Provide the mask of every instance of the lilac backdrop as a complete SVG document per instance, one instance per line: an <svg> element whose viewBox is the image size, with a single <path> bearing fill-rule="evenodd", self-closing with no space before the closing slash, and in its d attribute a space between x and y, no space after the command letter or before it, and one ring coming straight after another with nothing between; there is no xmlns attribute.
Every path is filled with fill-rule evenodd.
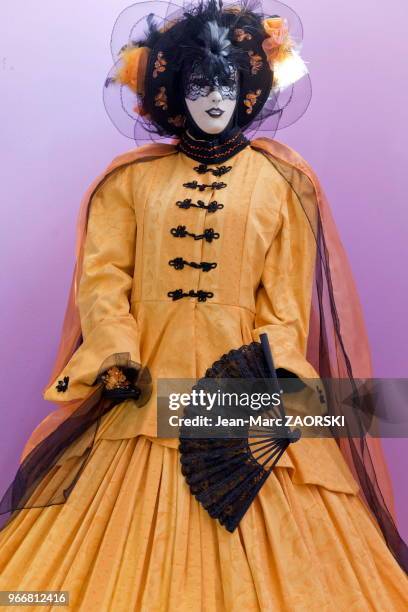
<svg viewBox="0 0 408 612"><path fill-rule="evenodd" d="M30 431L54 407L42 400L42 390L49 377L58 342L73 265L76 217L81 196L90 182L113 157L134 145L117 133L105 114L101 97L102 83L111 64L109 37L116 16L129 3L119 0L73 0L69 3L32 0L3 0L0 9L0 111L1 141L0 188L2 208L0 247L2 254L0 285L2 299L1 344L2 404L0 426L0 478L7 482L16 466L8 458L20 451ZM406 1L389 2L387 12L375 11L371 1L293 0L292 5L301 15L305 29L304 58L309 62L315 94L308 112L299 123L276 136L302 153L318 172L328 195L355 273L367 319L377 376L408 377L408 328L406 321L408 287L406 234L408 217L406 189L408 105L403 100L407 82ZM396 490L397 506L403 533L408 537L408 483L404 465L407 447L406 440L389 440L385 442Z"/></svg>

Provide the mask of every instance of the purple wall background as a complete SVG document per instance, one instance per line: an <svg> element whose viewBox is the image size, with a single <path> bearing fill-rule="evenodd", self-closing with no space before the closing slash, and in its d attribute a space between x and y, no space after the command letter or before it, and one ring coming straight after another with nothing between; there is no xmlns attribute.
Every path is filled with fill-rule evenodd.
<svg viewBox="0 0 408 612"><path fill-rule="evenodd" d="M0 474L5 484L16 467L7 459L19 452L32 429L54 406L42 400L42 390L48 379L56 352L73 265L76 218L81 197L89 184L113 157L134 145L117 133L105 114L101 97L102 84L110 66L109 36L116 16L129 3L122 1L75 0L69 3L10 0L0 3L0 120L1 130L0 187L2 209L0 245L2 261L0 281L2 316L0 320L1 352ZM407 82L406 1L389 2L386 15L374 10L372 1L293 0L291 6L301 14L305 29L304 56L310 66L315 94L308 112L299 123L276 136L297 150L311 163L323 182L353 267L363 303L378 376L408 377L408 328L406 321L408 287L406 171L408 167L407 138L408 105L403 99ZM386 440L385 445L396 490L397 507L402 531L408 539L408 482L404 465L407 449L406 440Z"/></svg>

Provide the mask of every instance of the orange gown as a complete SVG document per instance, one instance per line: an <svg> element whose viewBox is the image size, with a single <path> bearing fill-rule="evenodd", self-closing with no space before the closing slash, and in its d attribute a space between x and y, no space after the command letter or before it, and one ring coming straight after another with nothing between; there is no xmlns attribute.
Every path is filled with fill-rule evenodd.
<svg viewBox="0 0 408 612"><path fill-rule="evenodd" d="M232 170L218 180L226 186L197 192L188 183L212 183L196 173L197 162L180 152L121 166L106 176L92 196L77 303L80 314L83 342L44 394L45 399L61 402L56 379L70 377L63 401L84 399L93 386L102 363L115 354L149 367L154 382L150 401L140 409L127 399L103 417L92 453L79 480L65 505L23 510L0 534L0 590L68 590L71 609L83 611L223 611L406 610L408 605L408 580L388 549L376 523L359 496L359 488L333 439L302 439L287 450L234 533L227 533L192 497L180 471L177 438L157 438L157 387L159 379L198 378L223 353L259 338L259 334L267 331L277 368L286 368L305 380L319 377L306 356L316 247L313 230L294 199L293 191L265 154L249 146L226 162ZM69 473L79 462L84 449L81 437L67 450L41 486L52 490L58 470ZM168 293L178 289L211 292L204 302L191 297L173 301ZM180 271L171 262L178 256L189 262L213 262L217 265L207 272L187 265ZM217 236L210 241L174 235L178 225L197 236L212 228ZM207 204L215 200L224 205L211 213L206 207L182 207L177 204L189 199Z"/></svg>

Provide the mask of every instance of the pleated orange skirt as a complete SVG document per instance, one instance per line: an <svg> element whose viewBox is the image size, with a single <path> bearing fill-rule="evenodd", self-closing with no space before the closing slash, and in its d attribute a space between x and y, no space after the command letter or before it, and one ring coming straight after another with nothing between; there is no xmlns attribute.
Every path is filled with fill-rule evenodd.
<svg viewBox="0 0 408 612"><path fill-rule="evenodd" d="M0 590L64 590L69 592L71 610L86 612L162 612L343 611L352 612L373 610L381 612L408 610L408 580L392 556L359 496L331 491L321 486L293 484L288 468L275 468L236 531L231 534L213 520L191 495L180 471L178 451L143 436L126 440L99 440L83 473L67 502L62 505L21 511L0 535Z"/></svg>

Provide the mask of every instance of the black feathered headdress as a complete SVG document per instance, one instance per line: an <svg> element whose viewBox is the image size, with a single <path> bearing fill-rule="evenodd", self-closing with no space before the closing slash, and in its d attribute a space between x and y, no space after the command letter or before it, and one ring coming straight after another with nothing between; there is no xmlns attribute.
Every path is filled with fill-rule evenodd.
<svg viewBox="0 0 408 612"><path fill-rule="evenodd" d="M268 18L258 0L243 0L231 4L223 3L219 0L208 0L185 7L163 2L146 2L131 6L119 16L112 37L112 53L117 60L106 81L104 91L105 106L112 120L121 132L137 139L146 138L142 131L170 137L180 135L185 125L184 83L190 71L198 65L208 79L227 77L233 67L239 74L239 94L237 102L236 122L241 129L258 129L260 125L270 133L276 131L284 112L289 116L280 126L292 124L305 110L310 100L310 80L304 63L298 53L302 35L301 23L296 14L284 4L270 0L265 2L274 12ZM283 65L283 59L292 61L291 71L296 63L297 76L282 87L274 77L275 65ZM136 11L150 10L144 18L136 20ZM127 31L128 41L122 35ZM292 113L285 112L291 107Z"/></svg>

